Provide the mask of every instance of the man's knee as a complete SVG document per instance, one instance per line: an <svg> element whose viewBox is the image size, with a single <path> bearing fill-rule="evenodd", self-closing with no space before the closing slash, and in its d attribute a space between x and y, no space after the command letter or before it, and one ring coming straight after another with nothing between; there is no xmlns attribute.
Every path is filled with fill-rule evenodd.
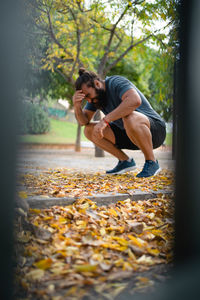
<svg viewBox="0 0 200 300"><path fill-rule="evenodd" d="M138 124L137 116L133 113L130 114L122 118L125 130L127 131L128 129L132 129L133 131L136 130L136 126L137 127L139 123Z"/></svg>
<svg viewBox="0 0 200 300"><path fill-rule="evenodd" d="M131 129L133 131L138 131L136 130L141 129L142 126L145 126L150 127L150 124L148 118L144 115L140 113L136 112L134 112L130 114L124 117L123 117L122 121L123 120L125 130L127 130Z"/></svg>

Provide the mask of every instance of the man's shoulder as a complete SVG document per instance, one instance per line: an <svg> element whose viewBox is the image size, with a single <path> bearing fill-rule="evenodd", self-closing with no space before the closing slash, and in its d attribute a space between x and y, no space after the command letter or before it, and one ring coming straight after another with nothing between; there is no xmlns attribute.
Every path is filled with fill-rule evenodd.
<svg viewBox="0 0 200 300"><path fill-rule="evenodd" d="M121 88L126 85L127 87L127 85L131 87L134 87L134 85L126 78L120 75L111 75L113 76L106 77L105 82L106 82L106 86L110 88L110 89Z"/></svg>
<svg viewBox="0 0 200 300"><path fill-rule="evenodd" d="M135 88L135 87L132 82L131 82L126 78L122 76L118 75L114 75L109 77L106 79L106 88L108 89L109 93L114 95L117 97L121 98L126 91L130 89Z"/></svg>
<svg viewBox="0 0 200 300"><path fill-rule="evenodd" d="M118 82L129 81L128 79L123 76L119 75L114 75L110 76L107 76L105 80L107 82L112 83L110 82L114 83Z"/></svg>

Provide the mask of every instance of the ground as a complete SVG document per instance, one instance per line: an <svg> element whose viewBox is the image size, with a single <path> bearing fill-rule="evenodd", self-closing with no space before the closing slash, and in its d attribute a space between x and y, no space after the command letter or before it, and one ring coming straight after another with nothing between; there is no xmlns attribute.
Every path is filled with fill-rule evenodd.
<svg viewBox="0 0 200 300"><path fill-rule="evenodd" d="M131 296L140 292L149 292L157 287L159 283L167 279L173 258L174 221L173 216L173 163L169 149L161 148L155 151L156 156L163 170L158 176L150 179L135 179L135 172L114 176L105 176L105 170L113 167L117 160L108 154L103 158L94 158L94 148L84 148L81 153L76 153L71 149L52 149L44 148L21 149L18 161L18 196L27 200L30 206L28 213L18 207L16 221L16 250L17 262L16 273L17 291L19 299L49 299L53 300L76 299L121 299L122 295ZM143 157L140 151L127 151L136 161L139 170L144 165ZM102 196L98 198L99 193L108 199L102 203ZM141 199L134 198L138 192ZM40 201L35 201L38 196Z"/></svg>

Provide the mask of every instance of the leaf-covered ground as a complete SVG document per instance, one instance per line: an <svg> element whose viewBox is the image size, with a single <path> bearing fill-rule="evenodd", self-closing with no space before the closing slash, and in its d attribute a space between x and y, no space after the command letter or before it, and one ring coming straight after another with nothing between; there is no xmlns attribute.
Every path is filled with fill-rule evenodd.
<svg viewBox="0 0 200 300"><path fill-rule="evenodd" d="M16 282L21 294L20 299L47 299L51 300L76 299L120 299L120 294L127 289L129 283L121 281L125 278L132 278L136 274L134 285L128 290L130 294L154 286L154 281L149 277L144 275L151 267L167 264L173 260L174 220L174 210L173 199L162 197L149 200L134 202L129 199L107 206L97 207L95 203L86 198L79 199L72 205L65 207L56 206L46 209L30 209L25 221L25 229L17 231L16 251L20 249L18 254L17 275ZM57 191L58 182L66 182L65 192L73 188L80 196L86 180L79 174L75 174L70 178L58 172L42 175L37 178L34 187L38 187L38 194L46 186L45 193L49 194L49 191L53 191L55 186ZM90 175L89 191L93 193L93 187L97 186L95 192L105 190L116 192L115 186L117 181L109 183L109 177L99 179L97 175ZM120 179L120 185L122 190L131 186L131 175L123 175L114 177ZM135 184L141 184L147 189L146 180L142 181L133 179ZM160 179L158 184L154 176L151 182L155 188L162 183ZM169 183L170 179L166 173L162 173L163 181ZM28 177L26 184L31 183L34 177ZM39 187L39 179L42 179L42 183ZM16 224L20 224L19 216ZM77 177L77 185L74 184Z"/></svg>
<svg viewBox="0 0 200 300"><path fill-rule="evenodd" d="M67 169L50 169L39 174L25 174L20 176L19 181L20 185L25 187L28 196L41 195L48 197L81 197L94 196L97 194L102 194L110 193L114 194L119 193L125 193L132 194L136 191L147 191L145 192L164 190L173 190L173 173L168 170L163 170L156 176L148 178L138 178L135 176L138 172L132 173L134 172L118 175L105 175L101 173L74 173ZM25 192L21 192L20 195L26 197Z"/></svg>

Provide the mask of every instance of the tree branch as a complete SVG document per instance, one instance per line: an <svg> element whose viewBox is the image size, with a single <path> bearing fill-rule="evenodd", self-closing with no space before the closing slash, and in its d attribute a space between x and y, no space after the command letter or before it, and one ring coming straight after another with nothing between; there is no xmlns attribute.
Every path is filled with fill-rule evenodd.
<svg viewBox="0 0 200 300"><path fill-rule="evenodd" d="M74 82L75 81L71 78L70 78L59 69L55 68L53 69L58 73L64 78L66 82L69 82L73 84Z"/></svg>
<svg viewBox="0 0 200 300"><path fill-rule="evenodd" d="M81 2L77 0L76 1L77 5L79 9L82 13L86 13L91 11L93 9L84 10L81 6Z"/></svg>
<svg viewBox="0 0 200 300"><path fill-rule="evenodd" d="M51 13L47 12L47 15L49 23L49 27L51 36L54 42L61 48L65 50L64 46L58 41L54 33L54 32L51 20L50 14Z"/></svg>
<svg viewBox="0 0 200 300"><path fill-rule="evenodd" d="M56 44L62 49L63 49L65 53L72 57L71 53L65 49L65 47L59 42L54 33L54 32L51 20L50 14L51 13L47 12L48 22L49 20L49 25L50 33L51 37Z"/></svg>
<svg viewBox="0 0 200 300"><path fill-rule="evenodd" d="M76 30L77 46L77 51L76 58L73 64L70 74L70 77L71 79L75 70L76 64L78 63L80 64L79 58L80 54L81 42L80 38L81 34L78 23L77 22L76 16L72 10L70 8L70 10L72 17L73 18L76 25Z"/></svg>
<svg viewBox="0 0 200 300"><path fill-rule="evenodd" d="M51 57L57 62L55 63L60 64L63 63L61 64L66 63L71 63L75 60L71 59L64 59L54 56L56 57Z"/></svg>
<svg viewBox="0 0 200 300"><path fill-rule="evenodd" d="M115 32L117 26L124 16L129 8L129 4L124 10L116 22L113 26L110 32L110 37L106 46L105 49L106 50L101 60L100 61L98 72L101 76L103 72L103 70L107 61L109 52L110 52L110 48Z"/></svg>
<svg viewBox="0 0 200 300"><path fill-rule="evenodd" d="M163 41L155 35L153 33L152 36L158 40L163 46L166 50L167 47Z"/></svg>
<svg viewBox="0 0 200 300"><path fill-rule="evenodd" d="M119 38L119 42L118 43L115 47L115 48L112 49L112 52L116 52L119 47L121 44L123 40L123 38L117 37Z"/></svg>
<svg viewBox="0 0 200 300"><path fill-rule="evenodd" d="M130 50L140 44L144 42L153 36L158 39L162 44L163 42L159 40L159 39L155 34L155 33L165 29L166 28L173 22L171 20L169 23L162 28L160 29L155 30L154 33L149 34L148 36L141 40L133 44L133 43L114 61L106 67L103 73L106 73L116 65ZM132 43L133 41L133 36L132 38ZM164 44L163 45L166 47Z"/></svg>
<svg viewBox="0 0 200 300"><path fill-rule="evenodd" d="M132 44L117 58L114 62L107 66L107 67L104 72L106 73L116 65L129 51L133 48L149 39L152 35L151 33L150 35L143 39L139 41L134 44Z"/></svg>
<svg viewBox="0 0 200 300"><path fill-rule="evenodd" d="M103 27L103 29L108 31L112 31L112 28L109 28L105 26L104 25L99 23L95 18L91 18L91 20L101 26L102 29Z"/></svg>

